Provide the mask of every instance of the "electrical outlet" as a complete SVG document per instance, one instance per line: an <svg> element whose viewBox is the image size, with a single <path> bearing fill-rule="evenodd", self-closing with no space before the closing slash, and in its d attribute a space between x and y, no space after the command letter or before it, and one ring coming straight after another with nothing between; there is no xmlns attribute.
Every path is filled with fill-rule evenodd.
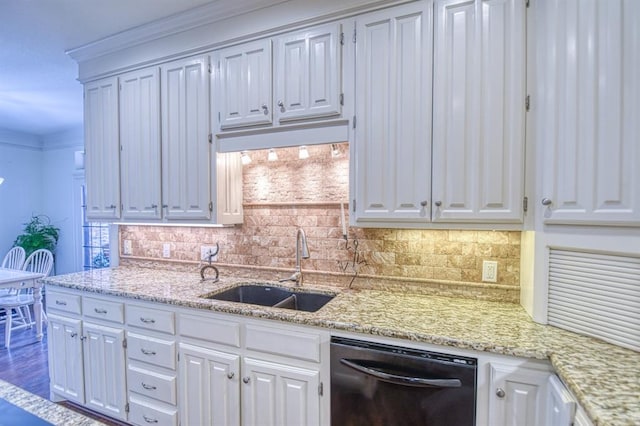
<svg viewBox="0 0 640 426"><path fill-rule="evenodd" d="M171 250L170 245L169 243L164 243L163 245L163 249L162 254L163 258L170 258L171 254Z"/></svg>
<svg viewBox="0 0 640 426"><path fill-rule="evenodd" d="M484 262L483 260L482 279L483 282L497 282L497 277L498 261L489 261L485 260Z"/></svg>
<svg viewBox="0 0 640 426"><path fill-rule="evenodd" d="M131 240L126 240L126 238L123 242L123 254L126 255L131 255L132 253L132 244Z"/></svg>
<svg viewBox="0 0 640 426"><path fill-rule="evenodd" d="M200 256L201 260L205 261L209 261L209 256L214 253L216 252L216 246L201 246L201 252ZM211 258L211 261L217 261L217 254Z"/></svg>

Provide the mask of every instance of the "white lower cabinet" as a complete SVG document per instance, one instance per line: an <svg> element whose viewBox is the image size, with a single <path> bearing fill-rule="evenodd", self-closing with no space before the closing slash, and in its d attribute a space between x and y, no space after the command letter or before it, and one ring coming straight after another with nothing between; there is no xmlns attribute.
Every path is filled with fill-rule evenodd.
<svg viewBox="0 0 640 426"><path fill-rule="evenodd" d="M546 415L547 382L551 373L548 371L507 364L491 362L489 368L489 399L488 424L494 426L538 426L546 423Z"/></svg>
<svg viewBox="0 0 640 426"><path fill-rule="evenodd" d="M61 399L66 399L80 404L84 404L84 381L83 368L72 368L83 364L83 356L81 340L82 331L80 319L68 318L49 313L47 330L48 336L49 366L49 371L51 394L51 400L57 401L56 395ZM46 297L52 297L49 293Z"/></svg>

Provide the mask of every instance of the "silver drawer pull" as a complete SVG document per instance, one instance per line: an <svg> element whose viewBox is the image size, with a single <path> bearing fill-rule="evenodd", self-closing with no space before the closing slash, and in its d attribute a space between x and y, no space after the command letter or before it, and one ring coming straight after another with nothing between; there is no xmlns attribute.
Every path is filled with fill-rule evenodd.
<svg viewBox="0 0 640 426"><path fill-rule="evenodd" d="M105 309L98 308L94 308L95 313L100 314L106 314L108 311Z"/></svg>
<svg viewBox="0 0 640 426"><path fill-rule="evenodd" d="M156 352L151 350L146 350L148 349L141 348L141 352L146 355L156 355Z"/></svg>
<svg viewBox="0 0 640 426"><path fill-rule="evenodd" d="M151 324L155 323L155 319L151 318L140 317L140 321L147 324Z"/></svg>
<svg viewBox="0 0 640 426"><path fill-rule="evenodd" d="M71 338L73 338L77 337L77 332L72 332L70 335Z"/></svg>
<svg viewBox="0 0 640 426"><path fill-rule="evenodd" d="M141 382L142 387L146 390L155 390L157 389L156 386L145 384L147 383Z"/></svg>
<svg viewBox="0 0 640 426"><path fill-rule="evenodd" d="M153 418L148 417L145 415L143 415L144 420L148 423L158 423L158 420Z"/></svg>
<svg viewBox="0 0 640 426"><path fill-rule="evenodd" d="M56 300L55 303L56 305L65 306L67 305L67 302L65 301Z"/></svg>

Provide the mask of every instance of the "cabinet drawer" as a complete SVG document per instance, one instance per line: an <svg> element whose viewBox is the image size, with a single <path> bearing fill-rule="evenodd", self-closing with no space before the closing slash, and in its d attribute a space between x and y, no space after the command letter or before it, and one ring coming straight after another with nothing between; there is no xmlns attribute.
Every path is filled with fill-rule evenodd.
<svg viewBox="0 0 640 426"><path fill-rule="evenodd" d="M317 362L320 362L320 336L318 335L288 330L251 325L247 325L246 330L246 348L252 350L270 353Z"/></svg>
<svg viewBox="0 0 640 426"><path fill-rule="evenodd" d="M143 369L138 368L134 366L129 366L128 371L128 387L130 391L164 402L175 405L177 401L176 394L176 375L167 375Z"/></svg>
<svg viewBox="0 0 640 426"><path fill-rule="evenodd" d="M82 309L84 316L93 318L102 319L108 321L120 323L124 323L124 307L122 303L87 297L82 297Z"/></svg>
<svg viewBox="0 0 640 426"><path fill-rule="evenodd" d="M130 399L130 409L128 421L131 423L136 425L147 426L151 424L158 425L170 425L177 426L178 422L178 414L177 409L170 407L166 407L154 404L144 400L131 396Z"/></svg>
<svg viewBox="0 0 640 426"><path fill-rule="evenodd" d="M46 302L47 310L56 311L60 311L68 313L77 314L81 313L81 296L51 291L47 291L46 296Z"/></svg>
<svg viewBox="0 0 640 426"><path fill-rule="evenodd" d="M127 352L130 359L138 360L155 365L175 370L176 366L176 357L175 342L135 334L129 332L127 335Z"/></svg>
<svg viewBox="0 0 640 426"><path fill-rule="evenodd" d="M235 322L186 314L180 315L180 335L184 336L226 345L234 347L240 347L240 325Z"/></svg>
<svg viewBox="0 0 640 426"><path fill-rule="evenodd" d="M137 327L157 331L171 334L175 334L175 321L173 312L161 310L153 308L134 305L126 305L126 316L127 324Z"/></svg>

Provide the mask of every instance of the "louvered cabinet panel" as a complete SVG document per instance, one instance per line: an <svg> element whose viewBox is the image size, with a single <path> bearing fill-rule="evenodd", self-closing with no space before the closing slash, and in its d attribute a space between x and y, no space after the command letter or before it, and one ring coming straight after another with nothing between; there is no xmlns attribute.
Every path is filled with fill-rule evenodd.
<svg viewBox="0 0 640 426"><path fill-rule="evenodd" d="M633 0L587 1L569 0L541 2L539 11L540 37L537 47L539 58L536 73L539 77L538 94L540 124L537 130L539 143L544 147L544 163L539 167L544 179L541 211L545 222L551 224L564 224L640 225L640 213L640 103L640 38L637 34L637 24L640 20L640 3Z"/></svg>
<svg viewBox="0 0 640 426"><path fill-rule="evenodd" d="M472 1L447 0L436 2L434 54L434 93L432 218L434 222L521 222L524 190L525 45L525 2L521 0L504 0Z"/></svg>

